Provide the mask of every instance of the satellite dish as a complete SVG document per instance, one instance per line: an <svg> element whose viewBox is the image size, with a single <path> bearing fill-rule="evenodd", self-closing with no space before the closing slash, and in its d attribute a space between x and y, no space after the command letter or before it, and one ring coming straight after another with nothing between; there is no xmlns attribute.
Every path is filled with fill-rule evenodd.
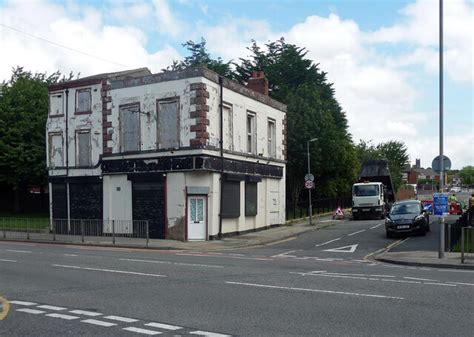
<svg viewBox="0 0 474 337"><path fill-rule="evenodd" d="M441 163L440 156L438 156L434 158L432 162L432 168L435 172L440 173L441 169ZM451 161L448 157L443 155L443 171L446 171L451 169Z"/></svg>

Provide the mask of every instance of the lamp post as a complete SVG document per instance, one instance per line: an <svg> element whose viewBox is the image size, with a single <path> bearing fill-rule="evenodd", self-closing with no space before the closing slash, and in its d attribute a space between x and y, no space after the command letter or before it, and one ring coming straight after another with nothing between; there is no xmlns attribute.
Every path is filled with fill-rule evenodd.
<svg viewBox="0 0 474 337"><path fill-rule="evenodd" d="M314 142L314 141L318 140L318 138L315 138L307 140L307 158L308 174L312 173L311 172L310 167L310 157L309 146L310 142ZM309 197L309 224L311 227L312 223L312 207L311 192L311 188L308 189Z"/></svg>
<svg viewBox="0 0 474 337"><path fill-rule="evenodd" d="M440 156L439 154L440 162L440 193L444 193L444 167L443 144L443 77L443 0L439 0L439 148ZM439 258L441 259L445 257L445 244L444 240L445 230L445 224L444 215L445 214L441 215L440 228L439 253Z"/></svg>

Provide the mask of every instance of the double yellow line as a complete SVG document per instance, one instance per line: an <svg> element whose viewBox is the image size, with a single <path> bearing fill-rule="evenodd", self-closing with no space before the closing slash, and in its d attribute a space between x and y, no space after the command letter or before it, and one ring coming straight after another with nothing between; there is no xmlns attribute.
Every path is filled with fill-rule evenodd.
<svg viewBox="0 0 474 337"><path fill-rule="evenodd" d="M7 300L0 296L0 321L4 319L7 315L9 311L9 303Z"/></svg>

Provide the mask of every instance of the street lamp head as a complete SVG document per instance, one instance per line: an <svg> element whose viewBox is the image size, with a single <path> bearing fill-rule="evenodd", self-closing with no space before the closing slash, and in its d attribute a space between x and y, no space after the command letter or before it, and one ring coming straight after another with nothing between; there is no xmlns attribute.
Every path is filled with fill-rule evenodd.
<svg viewBox="0 0 474 337"><path fill-rule="evenodd" d="M312 142L318 140L318 138L313 138L308 141L308 142Z"/></svg>

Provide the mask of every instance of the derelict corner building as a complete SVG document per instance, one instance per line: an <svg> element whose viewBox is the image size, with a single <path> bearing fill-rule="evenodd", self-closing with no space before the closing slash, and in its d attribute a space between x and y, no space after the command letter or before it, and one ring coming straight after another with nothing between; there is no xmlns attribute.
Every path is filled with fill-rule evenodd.
<svg viewBox="0 0 474 337"><path fill-rule="evenodd" d="M268 82L262 72L254 72L246 87L224 78L206 68L194 68L181 71L153 74L146 68L102 74L52 85L49 89L50 106L46 128L51 219L84 219L103 220L103 226L98 230L104 233L110 232L110 220L123 221L129 224L115 229L119 233L133 232L135 220L148 220L150 238L184 240L209 240L221 234L240 233L285 223L285 171L287 135L286 126L286 106L268 97Z"/></svg>

